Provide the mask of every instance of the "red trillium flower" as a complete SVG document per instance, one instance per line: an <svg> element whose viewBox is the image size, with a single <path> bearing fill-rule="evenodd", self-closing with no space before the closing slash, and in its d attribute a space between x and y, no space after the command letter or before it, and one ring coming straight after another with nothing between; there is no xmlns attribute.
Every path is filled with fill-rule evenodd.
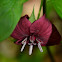
<svg viewBox="0 0 62 62"><path fill-rule="evenodd" d="M56 44L58 44L58 40L60 41L60 35L57 30L55 29L55 27L53 28L54 25L52 25L50 21L48 21L48 19L45 18L45 15L40 18L41 18L32 23L29 21L29 17L26 15L20 19L20 21L18 23L15 29L11 35L13 38L15 38L17 41L16 42L17 45L20 45L23 44L23 46L22 45L21 52L22 52L26 44L30 45L30 48L29 48L29 55L31 55L32 54L33 45L37 45L40 51L43 52L42 46L46 46L46 45L53 45L54 42L56 42ZM55 39L57 36L59 36L58 40ZM52 33L53 32L53 29L56 30L56 32ZM56 35L56 37L54 37ZM58 33L58 34L57 33ZM57 35L56 35L57 34ZM53 39L53 40L52 40ZM51 40L52 40L52 41ZM56 42L57 41L57 42ZM53 42L53 43L52 43Z"/></svg>

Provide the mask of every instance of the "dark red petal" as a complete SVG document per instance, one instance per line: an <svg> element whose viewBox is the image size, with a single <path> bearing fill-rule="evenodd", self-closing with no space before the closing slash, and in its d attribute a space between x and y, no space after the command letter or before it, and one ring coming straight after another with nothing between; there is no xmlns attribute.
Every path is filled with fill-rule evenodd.
<svg viewBox="0 0 62 62"><path fill-rule="evenodd" d="M21 38L15 42L15 44L19 45L23 44L20 42L24 41L25 38ZM25 42L28 43L30 41L28 40Z"/></svg>
<svg viewBox="0 0 62 62"><path fill-rule="evenodd" d="M30 32L33 33L34 33L34 34L37 38L38 39L41 41L43 41L43 44L46 44L47 43L50 36L52 32L52 25L45 17L45 15L39 19L32 24L30 28Z"/></svg>
<svg viewBox="0 0 62 62"><path fill-rule="evenodd" d="M21 42L23 38L21 38L21 39L16 41L15 44L19 45L23 44Z"/></svg>
<svg viewBox="0 0 62 62"><path fill-rule="evenodd" d="M61 36L58 31L54 25L52 25L52 33L47 44L47 46L50 46L59 44L61 40Z"/></svg>
<svg viewBox="0 0 62 62"><path fill-rule="evenodd" d="M30 29L31 22L26 18L28 18L27 14L26 16L22 17L18 23L15 29L11 35L13 38L18 39L23 38L27 36L29 36L30 32L29 28Z"/></svg>

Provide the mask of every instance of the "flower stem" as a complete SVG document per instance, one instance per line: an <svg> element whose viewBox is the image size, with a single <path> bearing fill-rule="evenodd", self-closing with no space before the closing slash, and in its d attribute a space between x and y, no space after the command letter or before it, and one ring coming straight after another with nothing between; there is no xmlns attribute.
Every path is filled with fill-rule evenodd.
<svg viewBox="0 0 62 62"><path fill-rule="evenodd" d="M46 0L43 0L43 15L46 14Z"/></svg>
<svg viewBox="0 0 62 62"><path fill-rule="evenodd" d="M51 59L51 62L55 62L53 55L52 55L50 50L48 46L46 46L47 50L48 53Z"/></svg>
<svg viewBox="0 0 62 62"><path fill-rule="evenodd" d="M48 46L46 46L47 50L48 53L51 59L51 62L55 62L53 55L52 55L50 50ZM46 16L46 0L43 0L43 16L45 14Z"/></svg>

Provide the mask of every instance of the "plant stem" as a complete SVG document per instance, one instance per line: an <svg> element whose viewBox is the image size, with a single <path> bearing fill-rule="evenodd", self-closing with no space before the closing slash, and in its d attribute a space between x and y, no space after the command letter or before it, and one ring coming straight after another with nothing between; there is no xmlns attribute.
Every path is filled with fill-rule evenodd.
<svg viewBox="0 0 62 62"><path fill-rule="evenodd" d="M46 14L46 0L43 0L43 15Z"/></svg>
<svg viewBox="0 0 62 62"><path fill-rule="evenodd" d="M48 46L46 46L47 50L48 53L51 59L51 62L55 62L55 60L54 59Z"/></svg>
<svg viewBox="0 0 62 62"><path fill-rule="evenodd" d="M55 62L55 60L54 59L48 46L46 46L47 50L48 53L51 59L51 62ZM46 0L43 0L43 16L45 14L46 16Z"/></svg>

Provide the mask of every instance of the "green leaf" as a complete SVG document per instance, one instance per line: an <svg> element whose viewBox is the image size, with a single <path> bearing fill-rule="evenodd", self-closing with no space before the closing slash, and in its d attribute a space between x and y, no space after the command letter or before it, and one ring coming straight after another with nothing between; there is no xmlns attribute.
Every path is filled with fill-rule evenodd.
<svg viewBox="0 0 62 62"><path fill-rule="evenodd" d="M23 3L27 1L28 0L0 0L0 41L2 41L10 36L10 35L13 31L16 26L16 25L18 22L21 16L22 11L23 7ZM22 2L22 3L21 4L21 2Z"/></svg>
<svg viewBox="0 0 62 62"><path fill-rule="evenodd" d="M34 9L34 7L31 15L29 19L29 20L32 24L36 19L35 18Z"/></svg>
<svg viewBox="0 0 62 62"><path fill-rule="evenodd" d="M43 0L41 0L41 4L39 10L38 16L37 19L39 19L41 12L41 11L43 4Z"/></svg>
<svg viewBox="0 0 62 62"><path fill-rule="evenodd" d="M21 2L21 4L26 2L27 1L29 0L21 0L20 4Z"/></svg>
<svg viewBox="0 0 62 62"><path fill-rule="evenodd" d="M53 9L53 8L51 0L47 0L46 3L46 16L50 15L49 14Z"/></svg>
<svg viewBox="0 0 62 62"><path fill-rule="evenodd" d="M62 0L51 0L52 3L56 11L61 18L62 18Z"/></svg>

